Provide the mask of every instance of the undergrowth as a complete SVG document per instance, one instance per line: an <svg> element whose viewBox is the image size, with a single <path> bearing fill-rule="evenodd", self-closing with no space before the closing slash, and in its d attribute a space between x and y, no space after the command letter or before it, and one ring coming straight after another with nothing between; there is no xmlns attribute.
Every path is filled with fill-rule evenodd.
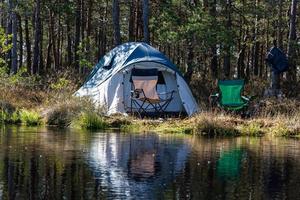
<svg viewBox="0 0 300 200"><path fill-rule="evenodd" d="M84 129L91 130L104 130L109 127L109 125L103 116L99 115L98 113L92 112L82 112L78 117L77 119L72 122L74 127L76 127L78 126Z"/></svg>
<svg viewBox="0 0 300 200"><path fill-rule="evenodd" d="M29 126L35 126L43 124L52 126L65 127L76 127L93 130L101 130L111 128L118 129L125 132L136 132L149 131L175 133L192 133L207 136L238 136L242 135L253 136L262 136L266 134L271 134L276 136L297 137L300 135L300 103L299 99L289 99L285 98L279 99L270 98L266 99L258 98L251 103L250 110L252 114L250 118L242 118L238 115L225 113L221 111L213 112L208 109L207 100L206 96L214 90L214 83L212 82L207 89L202 89L202 93L198 91L197 96L202 96L200 105L202 112L190 118L184 119L166 119L162 120L144 119L143 120L122 115L106 117L103 109L95 107L92 102L87 99L77 98L73 96L73 91L76 91L76 81L72 80L69 75L61 75L48 78L45 82L39 77L27 77L21 74L17 74L9 77L0 75L0 124L23 124ZM250 88L245 88L246 92L250 93L254 87L259 89L251 95L256 95L264 90L266 82L259 86L259 81L254 81ZM198 81L191 84L197 85Z"/></svg>
<svg viewBox="0 0 300 200"><path fill-rule="evenodd" d="M41 116L38 112L34 111L25 110L21 110L19 113L20 119L20 121L24 124L28 126L37 126L42 124L43 122L43 120Z"/></svg>

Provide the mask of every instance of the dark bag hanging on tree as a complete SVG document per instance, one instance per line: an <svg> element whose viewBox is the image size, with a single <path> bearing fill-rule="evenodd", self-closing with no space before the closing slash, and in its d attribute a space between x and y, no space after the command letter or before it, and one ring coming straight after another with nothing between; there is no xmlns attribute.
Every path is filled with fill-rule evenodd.
<svg viewBox="0 0 300 200"><path fill-rule="evenodd" d="M267 63L271 66L272 70L273 71L277 74L283 73L283 72L287 71L289 67L288 62L288 60L286 54L280 49L276 47L273 47L269 52L266 59Z"/></svg>

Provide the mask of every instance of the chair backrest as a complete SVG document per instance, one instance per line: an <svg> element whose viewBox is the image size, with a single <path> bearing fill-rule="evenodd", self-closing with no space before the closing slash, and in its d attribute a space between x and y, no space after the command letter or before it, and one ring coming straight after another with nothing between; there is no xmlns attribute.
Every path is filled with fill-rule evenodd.
<svg viewBox="0 0 300 200"><path fill-rule="evenodd" d="M238 106L244 103L244 102L241 97L244 86L244 80L221 80L223 81L219 81L218 84L221 94L221 104L227 106Z"/></svg>
<svg viewBox="0 0 300 200"><path fill-rule="evenodd" d="M155 100L159 100L159 97L156 90L156 86L158 81L158 73L157 69L139 69L133 68L135 69L132 69L131 77L134 87L135 90L141 90L144 92L139 95L139 98L146 98Z"/></svg>

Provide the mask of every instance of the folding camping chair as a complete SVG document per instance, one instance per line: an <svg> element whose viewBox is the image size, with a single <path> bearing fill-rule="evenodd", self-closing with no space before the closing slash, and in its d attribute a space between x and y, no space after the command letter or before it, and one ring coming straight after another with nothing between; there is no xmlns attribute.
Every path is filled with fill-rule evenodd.
<svg viewBox="0 0 300 200"><path fill-rule="evenodd" d="M250 98L243 96L242 97L242 93L244 88L244 80L221 80L223 81L218 81L218 85L220 92L213 95L210 95L210 101L211 105L216 104L220 107L226 110L233 111L239 111L244 110L248 107L250 100Z"/></svg>
<svg viewBox="0 0 300 200"><path fill-rule="evenodd" d="M161 93L157 93L158 73L158 69L141 69L133 68L131 74L131 78L133 89L131 92L131 112L133 115L133 106L136 108L139 115L143 115L153 113L151 114L159 115L164 114L167 108L174 97L175 90L169 92ZM161 97L164 96L164 98Z"/></svg>

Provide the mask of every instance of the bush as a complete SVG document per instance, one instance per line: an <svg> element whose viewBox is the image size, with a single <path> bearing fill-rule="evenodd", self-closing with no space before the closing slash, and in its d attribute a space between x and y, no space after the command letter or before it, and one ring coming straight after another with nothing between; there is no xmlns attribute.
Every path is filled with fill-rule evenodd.
<svg viewBox="0 0 300 200"><path fill-rule="evenodd" d="M61 100L55 103L55 105L50 108L45 111L46 122L48 125L62 127L69 127L72 123L73 121L77 123L77 122L80 117L82 113L98 113L99 117L101 114L101 109L96 109L93 103L88 99L77 98L72 97L67 100Z"/></svg>
<svg viewBox="0 0 300 200"><path fill-rule="evenodd" d="M300 128L296 126L290 126L285 123L282 122L270 128L270 133L271 133L276 136L289 137L295 137L300 135Z"/></svg>
<svg viewBox="0 0 300 200"><path fill-rule="evenodd" d="M66 102L66 103L59 104L54 106L47 114L47 118L46 122L48 125L62 127L69 127L73 119L80 113L81 107L79 104L74 103L70 102Z"/></svg>
<svg viewBox="0 0 300 200"><path fill-rule="evenodd" d="M9 114L3 110L0 110L0 123L6 123L7 122L9 118Z"/></svg>
<svg viewBox="0 0 300 200"><path fill-rule="evenodd" d="M109 127L109 124L105 121L104 117L95 112L87 111L89 112L82 112L78 119L74 121L76 127L78 125L82 128L89 130L103 130Z"/></svg>
<svg viewBox="0 0 300 200"><path fill-rule="evenodd" d="M251 121L248 123L243 124L239 126L238 125L238 129L242 135L253 136L260 136L264 134L263 128L260 123L255 122Z"/></svg>
<svg viewBox="0 0 300 200"><path fill-rule="evenodd" d="M2 101L0 101L0 123L14 123L20 120L16 119L17 118L18 118L17 116L17 112L14 106L9 103Z"/></svg>
<svg viewBox="0 0 300 200"><path fill-rule="evenodd" d="M216 115L217 116L215 116L211 114L206 113L202 114L201 114L196 117L196 129L200 134L210 136L237 136L240 134L238 130L234 127L236 127L236 119L230 116L225 117Z"/></svg>
<svg viewBox="0 0 300 200"><path fill-rule="evenodd" d="M38 113L34 111L21 110L20 113L20 119L22 123L28 126L37 126L42 124L42 118L39 113Z"/></svg>
<svg viewBox="0 0 300 200"><path fill-rule="evenodd" d="M261 100L259 103L259 113L256 113L263 117L269 116L273 117L274 116L282 115L290 117L291 116L297 115L297 113L300 113L300 104L299 100L295 99L284 99L280 100L273 98L266 98L268 99Z"/></svg>

